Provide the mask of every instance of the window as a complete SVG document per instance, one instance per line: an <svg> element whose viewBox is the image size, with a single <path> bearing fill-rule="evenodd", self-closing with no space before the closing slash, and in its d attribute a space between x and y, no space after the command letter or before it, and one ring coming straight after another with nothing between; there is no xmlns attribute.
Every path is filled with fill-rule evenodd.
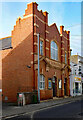
<svg viewBox="0 0 83 120"><path fill-rule="evenodd" d="M79 69L81 69L81 66L79 66Z"/></svg>
<svg viewBox="0 0 83 120"><path fill-rule="evenodd" d="M81 77L83 77L83 73L82 72Z"/></svg>
<svg viewBox="0 0 83 120"><path fill-rule="evenodd" d="M65 52L65 63L67 63L67 54Z"/></svg>
<svg viewBox="0 0 83 120"><path fill-rule="evenodd" d="M75 76L76 74L76 69L75 71Z"/></svg>
<svg viewBox="0 0 83 120"><path fill-rule="evenodd" d="M80 65L78 71L81 71L81 67Z"/></svg>
<svg viewBox="0 0 83 120"><path fill-rule="evenodd" d="M77 64L72 65L75 66L77 66Z"/></svg>
<svg viewBox="0 0 83 120"><path fill-rule="evenodd" d="M81 72L77 73L80 75L81 75Z"/></svg>
<svg viewBox="0 0 83 120"><path fill-rule="evenodd" d="M63 88L62 87L62 80L59 80L59 89Z"/></svg>
<svg viewBox="0 0 83 120"><path fill-rule="evenodd" d="M40 75L40 89L45 89L45 79L44 75Z"/></svg>
<svg viewBox="0 0 83 120"><path fill-rule="evenodd" d="M51 58L55 60L58 60L58 49L57 45L53 40L51 43Z"/></svg>
<svg viewBox="0 0 83 120"><path fill-rule="evenodd" d="M40 41L40 54L43 55L43 41Z"/></svg>

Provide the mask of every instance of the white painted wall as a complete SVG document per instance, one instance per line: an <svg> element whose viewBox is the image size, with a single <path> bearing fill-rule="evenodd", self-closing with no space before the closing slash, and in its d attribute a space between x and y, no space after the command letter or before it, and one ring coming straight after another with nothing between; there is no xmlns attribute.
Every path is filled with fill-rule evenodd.
<svg viewBox="0 0 83 120"><path fill-rule="evenodd" d="M81 95L82 93L82 88L83 78L80 76L82 75L78 73L81 72L83 75L83 57L79 56L78 57L78 64L76 64L72 62L70 62L71 67L70 65L71 70L70 79L70 95L72 96L77 95ZM78 82L78 85L80 93L76 94L77 93L73 93L73 89L75 88L75 82ZM81 82L79 81L75 81L75 77L81 78ZM81 66L81 70L80 72L79 70L79 66ZM81 62L80 63L80 61L81 61Z"/></svg>

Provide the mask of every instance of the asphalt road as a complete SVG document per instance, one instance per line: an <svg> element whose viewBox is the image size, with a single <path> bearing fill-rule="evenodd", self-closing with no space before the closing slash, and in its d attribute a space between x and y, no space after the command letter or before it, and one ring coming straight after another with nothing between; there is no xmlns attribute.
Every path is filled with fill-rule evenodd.
<svg viewBox="0 0 83 120"><path fill-rule="evenodd" d="M39 119L37 120L46 119L44 120L48 119L52 119L57 120L57 119L60 120L83 120L83 100L79 101L76 101L71 103L67 103L63 105L58 106L54 106L47 108L42 109L38 111L33 112L30 114L21 115L21 116L8 119L5 120L20 120L18 119L23 120L30 120L28 119L32 118L32 120L36 120Z"/></svg>

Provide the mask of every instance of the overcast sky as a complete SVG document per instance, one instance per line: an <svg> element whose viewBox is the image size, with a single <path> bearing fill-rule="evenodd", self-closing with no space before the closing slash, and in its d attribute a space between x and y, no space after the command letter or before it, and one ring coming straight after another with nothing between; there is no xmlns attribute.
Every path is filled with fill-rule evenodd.
<svg viewBox="0 0 83 120"><path fill-rule="evenodd" d="M49 25L53 23L57 23L56 24L59 30L60 25L64 25L64 27L66 30L70 30L70 45L72 50L72 54L81 54L81 2L36 2L39 4L38 8L39 10L43 9L41 10L46 11L49 13L48 17L48 21ZM1 15L0 24L0 38L8 36L11 36L11 30L13 30L13 27L16 23L16 19L20 16L22 17L25 12L26 7L27 9L27 3L29 2L4 2L0 3L0 17Z"/></svg>

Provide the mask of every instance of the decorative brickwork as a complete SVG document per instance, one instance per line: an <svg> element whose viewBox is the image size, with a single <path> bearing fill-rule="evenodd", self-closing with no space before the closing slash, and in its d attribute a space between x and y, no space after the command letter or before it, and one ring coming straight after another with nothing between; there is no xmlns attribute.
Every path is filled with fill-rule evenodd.
<svg viewBox="0 0 83 120"><path fill-rule="evenodd" d="M48 23L48 14L45 10L45 12L41 11L43 10L39 11L37 7L39 5L33 1L32 3L28 4L23 18L19 17L17 20L13 30L12 31L12 49L6 50L3 51L3 76L2 74L3 80L3 101L5 101L5 96L9 97L8 98L7 102L16 102L17 100L17 94L19 86L21 88L22 88L23 87L26 91L24 92L28 92L28 89L25 88L27 88L31 89L31 91L35 89L38 89L37 78L38 74L37 55L37 45L38 47L37 38L37 34L39 33L40 40L44 41L43 42L43 53L42 57L40 54L40 74L43 74L45 78L45 89L41 90L40 91L40 99L46 99L53 98L53 92L55 92L55 96L61 97L59 96L64 96L64 83L64 79L66 79L66 88L65 86L66 93L65 95L70 95L69 84L69 74L70 68L69 70L70 62L70 48L69 31L64 31L64 26L60 26L60 33L55 23L49 26ZM51 41L53 41L57 44L58 48L58 60L55 60L51 59ZM48 87L48 80L51 79L52 83L52 87L50 90ZM65 50L67 54L67 64L65 64ZM54 83L53 82L53 78L55 81L55 90L57 91L54 91L53 87ZM59 80L62 80L62 84L60 89L59 86L59 84L60 86ZM26 66L30 66L30 68L28 67ZM21 92L21 90L20 88L20 92Z"/></svg>

